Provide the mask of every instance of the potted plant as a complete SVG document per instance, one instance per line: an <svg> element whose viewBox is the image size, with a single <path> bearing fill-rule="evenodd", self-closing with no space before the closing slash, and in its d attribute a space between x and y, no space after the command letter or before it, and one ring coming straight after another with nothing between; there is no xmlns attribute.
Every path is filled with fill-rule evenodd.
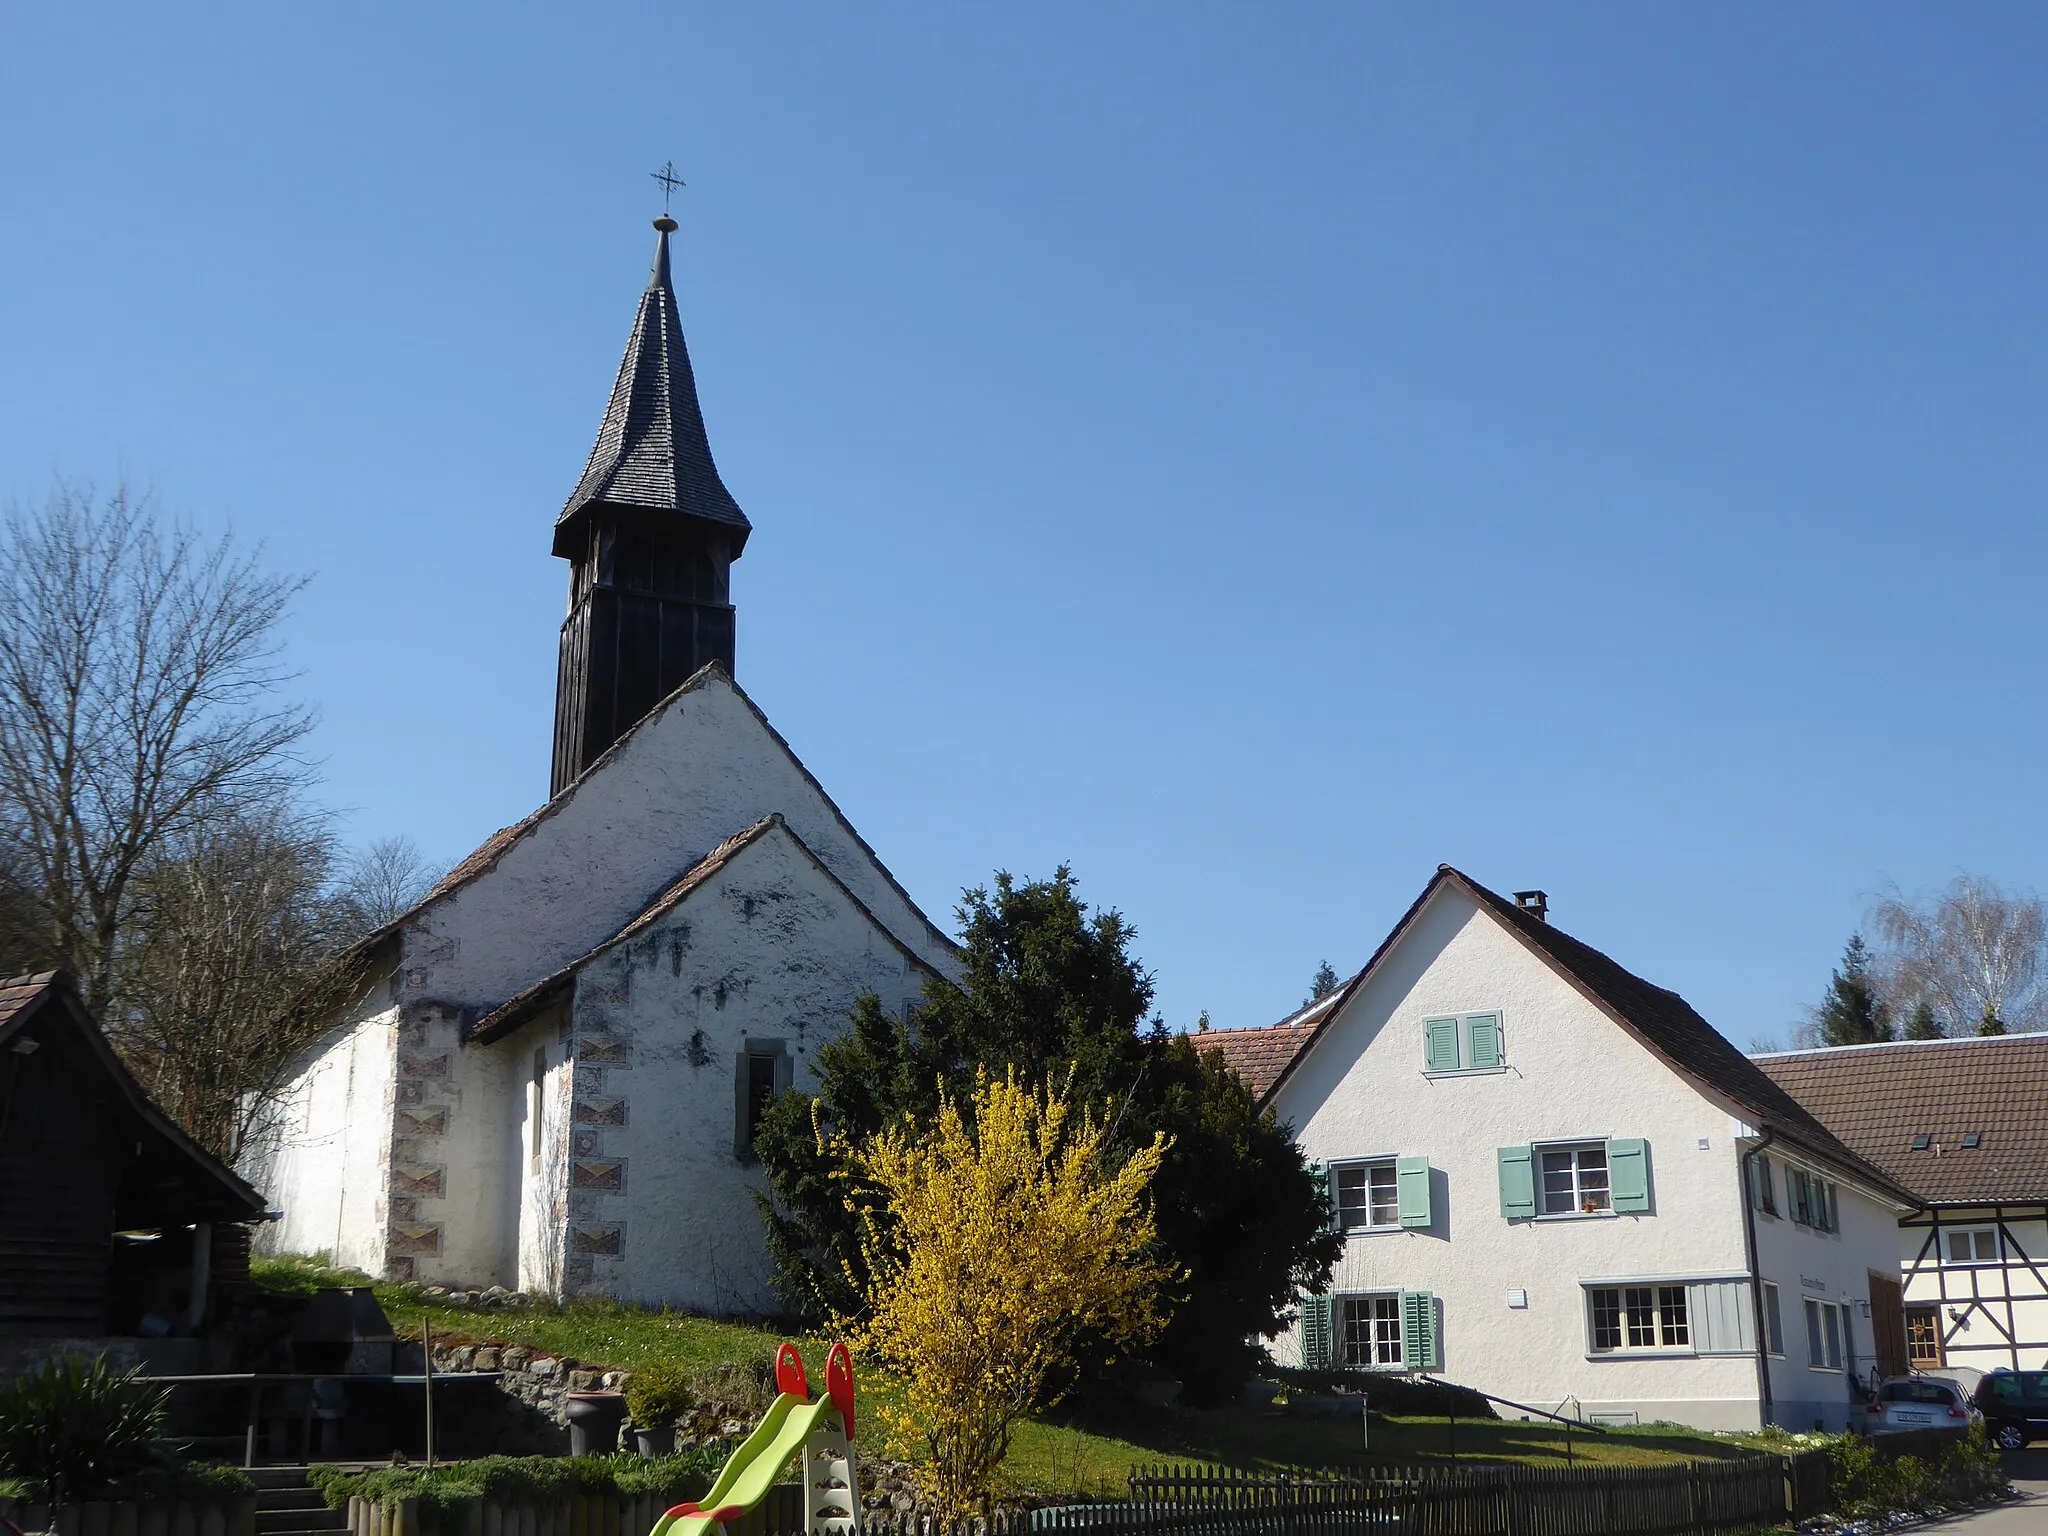
<svg viewBox="0 0 2048 1536"><path fill-rule="evenodd" d="M693 1402L689 1381L681 1368L670 1362L658 1362L635 1371L626 1386L626 1403L634 1429L636 1445L641 1456L652 1458L673 1453L676 1421L689 1411Z"/></svg>

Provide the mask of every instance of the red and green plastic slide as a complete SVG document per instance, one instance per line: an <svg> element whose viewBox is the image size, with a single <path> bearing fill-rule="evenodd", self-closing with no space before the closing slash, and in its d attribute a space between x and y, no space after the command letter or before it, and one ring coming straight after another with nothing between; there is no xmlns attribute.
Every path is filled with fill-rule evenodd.
<svg viewBox="0 0 2048 1536"><path fill-rule="evenodd" d="M812 1536L854 1536L860 1504L852 1448L855 1427L854 1386L848 1353L844 1344L835 1344L828 1355L825 1394L812 1402L796 1347L786 1342L778 1347L776 1362L778 1396L755 1431L732 1454L703 1498L670 1508L655 1525L650 1536L711 1536L713 1528L746 1515L767 1496L792 1458L802 1452L807 1532Z"/></svg>

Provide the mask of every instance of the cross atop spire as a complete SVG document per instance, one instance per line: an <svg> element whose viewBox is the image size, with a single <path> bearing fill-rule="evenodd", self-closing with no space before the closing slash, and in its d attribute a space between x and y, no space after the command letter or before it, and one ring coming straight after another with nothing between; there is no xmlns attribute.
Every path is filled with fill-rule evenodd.
<svg viewBox="0 0 2048 1536"><path fill-rule="evenodd" d="M648 174L664 188L664 219L670 215L670 202L674 191L687 185L685 181L677 174L672 160L666 162L661 170Z"/></svg>

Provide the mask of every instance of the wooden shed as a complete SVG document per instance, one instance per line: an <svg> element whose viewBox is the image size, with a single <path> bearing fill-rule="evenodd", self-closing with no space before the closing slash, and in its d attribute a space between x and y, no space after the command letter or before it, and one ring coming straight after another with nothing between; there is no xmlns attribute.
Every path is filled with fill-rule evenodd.
<svg viewBox="0 0 2048 1536"><path fill-rule="evenodd" d="M0 982L0 1337L85 1337L138 1332L198 1333L205 1324L217 1270L247 1267L248 1223L263 1218L265 1199L226 1166L198 1146L155 1107L89 1016L68 976L55 972Z"/></svg>

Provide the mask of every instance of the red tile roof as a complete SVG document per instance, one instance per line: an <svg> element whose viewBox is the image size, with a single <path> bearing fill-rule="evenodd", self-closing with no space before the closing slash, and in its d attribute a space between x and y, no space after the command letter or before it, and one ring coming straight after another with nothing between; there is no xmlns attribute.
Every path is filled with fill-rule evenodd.
<svg viewBox="0 0 2048 1536"><path fill-rule="evenodd" d="M1847 1145L1932 1204L2048 1202L2048 1033L1801 1051L1759 1057L1756 1064L1811 1111ZM1964 1148L1963 1139L1974 1131L1981 1140L1976 1148ZM1925 1150L1912 1150L1918 1136L1929 1138Z"/></svg>

